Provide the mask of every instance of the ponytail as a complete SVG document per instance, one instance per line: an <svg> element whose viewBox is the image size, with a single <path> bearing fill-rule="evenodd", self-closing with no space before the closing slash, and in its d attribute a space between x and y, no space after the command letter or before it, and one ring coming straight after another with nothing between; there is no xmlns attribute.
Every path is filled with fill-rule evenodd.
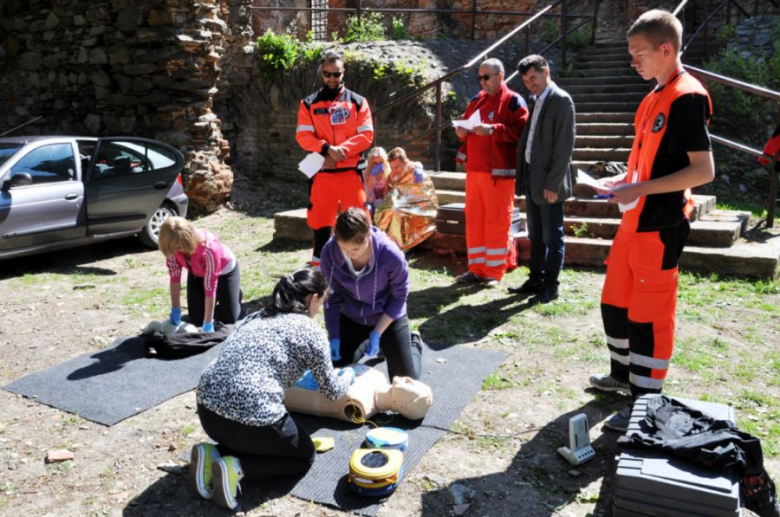
<svg viewBox="0 0 780 517"><path fill-rule="evenodd" d="M272 303L263 310L263 317L270 317L285 313L308 314L309 310L306 301L307 297L314 294L323 297L327 289L327 282L320 273L310 269L300 269L290 274L283 276L276 285L272 294Z"/></svg>

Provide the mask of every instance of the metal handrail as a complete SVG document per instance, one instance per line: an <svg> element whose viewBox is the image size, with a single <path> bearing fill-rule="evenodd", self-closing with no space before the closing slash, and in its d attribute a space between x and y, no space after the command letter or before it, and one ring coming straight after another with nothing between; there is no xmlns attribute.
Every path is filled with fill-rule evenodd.
<svg viewBox="0 0 780 517"><path fill-rule="evenodd" d="M398 98L374 111L374 116L392 107L417 97L431 88L436 88L436 115L433 129L407 140L405 143L427 135L432 131L435 133L434 144L434 167L435 171L440 171L440 154L442 118L441 113L441 98L442 84L447 80L471 68L496 48L520 31L527 27L542 16L548 11L565 0L558 0L541 10L533 16L513 29L503 37L473 58L468 62L460 67L438 78L434 81Z"/></svg>
<svg viewBox="0 0 780 517"><path fill-rule="evenodd" d="M710 134L711 140L716 143L755 157L763 157L769 160L770 174L770 188L767 202L768 206L767 213L767 227L773 227L777 197L777 189L778 175L773 168L777 161L777 155L773 157L743 144L716 135ZM706 81L715 82L744 91L751 94L761 96L780 103L780 92L765 88L732 78L704 70L693 66L685 65L686 70ZM707 27L711 18L725 6L731 7L731 3L747 15L746 11L734 0L723 0L707 17L690 38L682 50L681 54L687 49L703 28ZM683 8L688 0L683 0L674 11L675 16L680 13L684 14ZM706 32L707 55L709 48L708 33ZM730 12L726 17L730 19Z"/></svg>

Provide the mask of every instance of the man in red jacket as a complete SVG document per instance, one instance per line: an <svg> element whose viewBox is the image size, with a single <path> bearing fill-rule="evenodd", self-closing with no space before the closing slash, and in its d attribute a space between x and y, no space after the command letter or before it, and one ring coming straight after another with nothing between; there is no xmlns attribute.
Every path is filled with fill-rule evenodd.
<svg viewBox="0 0 780 517"><path fill-rule="evenodd" d="M510 90L504 82L504 65L497 59L487 59L480 65L478 78L482 89L471 101L462 118L467 121L475 112L479 111L481 124L469 129L456 127L457 136L463 143L456 159L466 165L466 237L468 253L468 271L455 279L459 283L478 283L490 287L496 287L506 272L510 240L509 233L514 206L515 174L517 145L528 115L526 103L520 95Z"/></svg>
<svg viewBox="0 0 780 517"><path fill-rule="evenodd" d="M326 158L323 167L310 182L310 201L307 213L307 222L314 231L314 244L312 266L319 271L321 250L330 237L332 227L339 212L352 207L365 208L366 196L361 179L365 163L361 153L370 147L374 136L372 117L367 100L344 87L344 65L342 57L336 51L327 51L322 59L320 70L324 85L321 89L302 100L299 107L296 140L305 151L320 153Z"/></svg>

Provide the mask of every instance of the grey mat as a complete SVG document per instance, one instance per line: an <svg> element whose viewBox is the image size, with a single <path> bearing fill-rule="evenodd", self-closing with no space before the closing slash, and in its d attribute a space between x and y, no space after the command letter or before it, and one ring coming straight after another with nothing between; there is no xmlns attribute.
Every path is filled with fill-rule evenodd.
<svg viewBox="0 0 780 517"><path fill-rule="evenodd" d="M155 406L171 398L195 388L205 367L218 353L222 345L215 346L203 353L182 359L157 359L146 356L146 350L141 339L136 337L118 339L107 348L82 355L47 370L30 374L2 387L7 391L19 394L64 411L77 414L86 419L109 426Z"/></svg>
<svg viewBox="0 0 780 517"><path fill-rule="evenodd" d="M422 423L409 421L397 415L378 414L371 420L381 426L391 426L406 429L409 433L409 448L404 454L404 473L405 479L425 453L442 436L481 387L483 380L503 362L507 354L500 351L488 351L458 346L436 350L436 345L427 344L423 357L423 372L421 380L431 386L434 394L434 403ZM311 470L301 479L264 481L276 489L303 499L333 506L347 511L372 516L377 512L383 499L361 498L350 491L347 480L349 460L353 451L361 446L365 434L373 427L366 425L362 427L330 419L296 414L295 419L314 436L326 436L335 438L336 445L334 449L318 456ZM386 373L384 363L375 366Z"/></svg>

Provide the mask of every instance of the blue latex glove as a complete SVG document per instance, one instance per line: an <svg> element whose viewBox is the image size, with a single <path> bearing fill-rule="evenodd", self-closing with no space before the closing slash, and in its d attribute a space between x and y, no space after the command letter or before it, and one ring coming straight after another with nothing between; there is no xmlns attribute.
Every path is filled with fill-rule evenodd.
<svg viewBox="0 0 780 517"><path fill-rule="evenodd" d="M366 358L373 358L377 356L379 351L381 334L375 331L372 331L369 336L369 345L366 351Z"/></svg>
<svg viewBox="0 0 780 517"><path fill-rule="evenodd" d="M415 167L414 174L414 179L415 183L420 183L424 180L424 176L423 174L424 170L421 164L417 164Z"/></svg>
<svg viewBox="0 0 780 517"><path fill-rule="evenodd" d="M301 388L308 390L315 391L319 389L319 387L316 380L315 380L311 370L307 370L304 374L294 385Z"/></svg>
<svg viewBox="0 0 780 517"><path fill-rule="evenodd" d="M340 370L338 374L340 376L345 375L349 377L350 379L350 385L354 384L356 378L356 374L353 368L351 367L345 367Z"/></svg>
<svg viewBox="0 0 780 517"><path fill-rule="evenodd" d="M377 162L379 163L374 164L370 172L371 176L376 176L383 172L384 168L384 164L381 162Z"/></svg>
<svg viewBox="0 0 780 517"><path fill-rule="evenodd" d="M214 321L212 320L213 321L204 322L202 329L203 329L203 332L213 332L215 331L214 326Z"/></svg>
<svg viewBox="0 0 780 517"><path fill-rule="evenodd" d="M172 323L177 326L181 324L182 311L181 308L172 308L169 317Z"/></svg>
<svg viewBox="0 0 780 517"><path fill-rule="evenodd" d="M341 359L340 352L340 339L331 339L330 343L330 347L331 355L332 360L337 361Z"/></svg>

